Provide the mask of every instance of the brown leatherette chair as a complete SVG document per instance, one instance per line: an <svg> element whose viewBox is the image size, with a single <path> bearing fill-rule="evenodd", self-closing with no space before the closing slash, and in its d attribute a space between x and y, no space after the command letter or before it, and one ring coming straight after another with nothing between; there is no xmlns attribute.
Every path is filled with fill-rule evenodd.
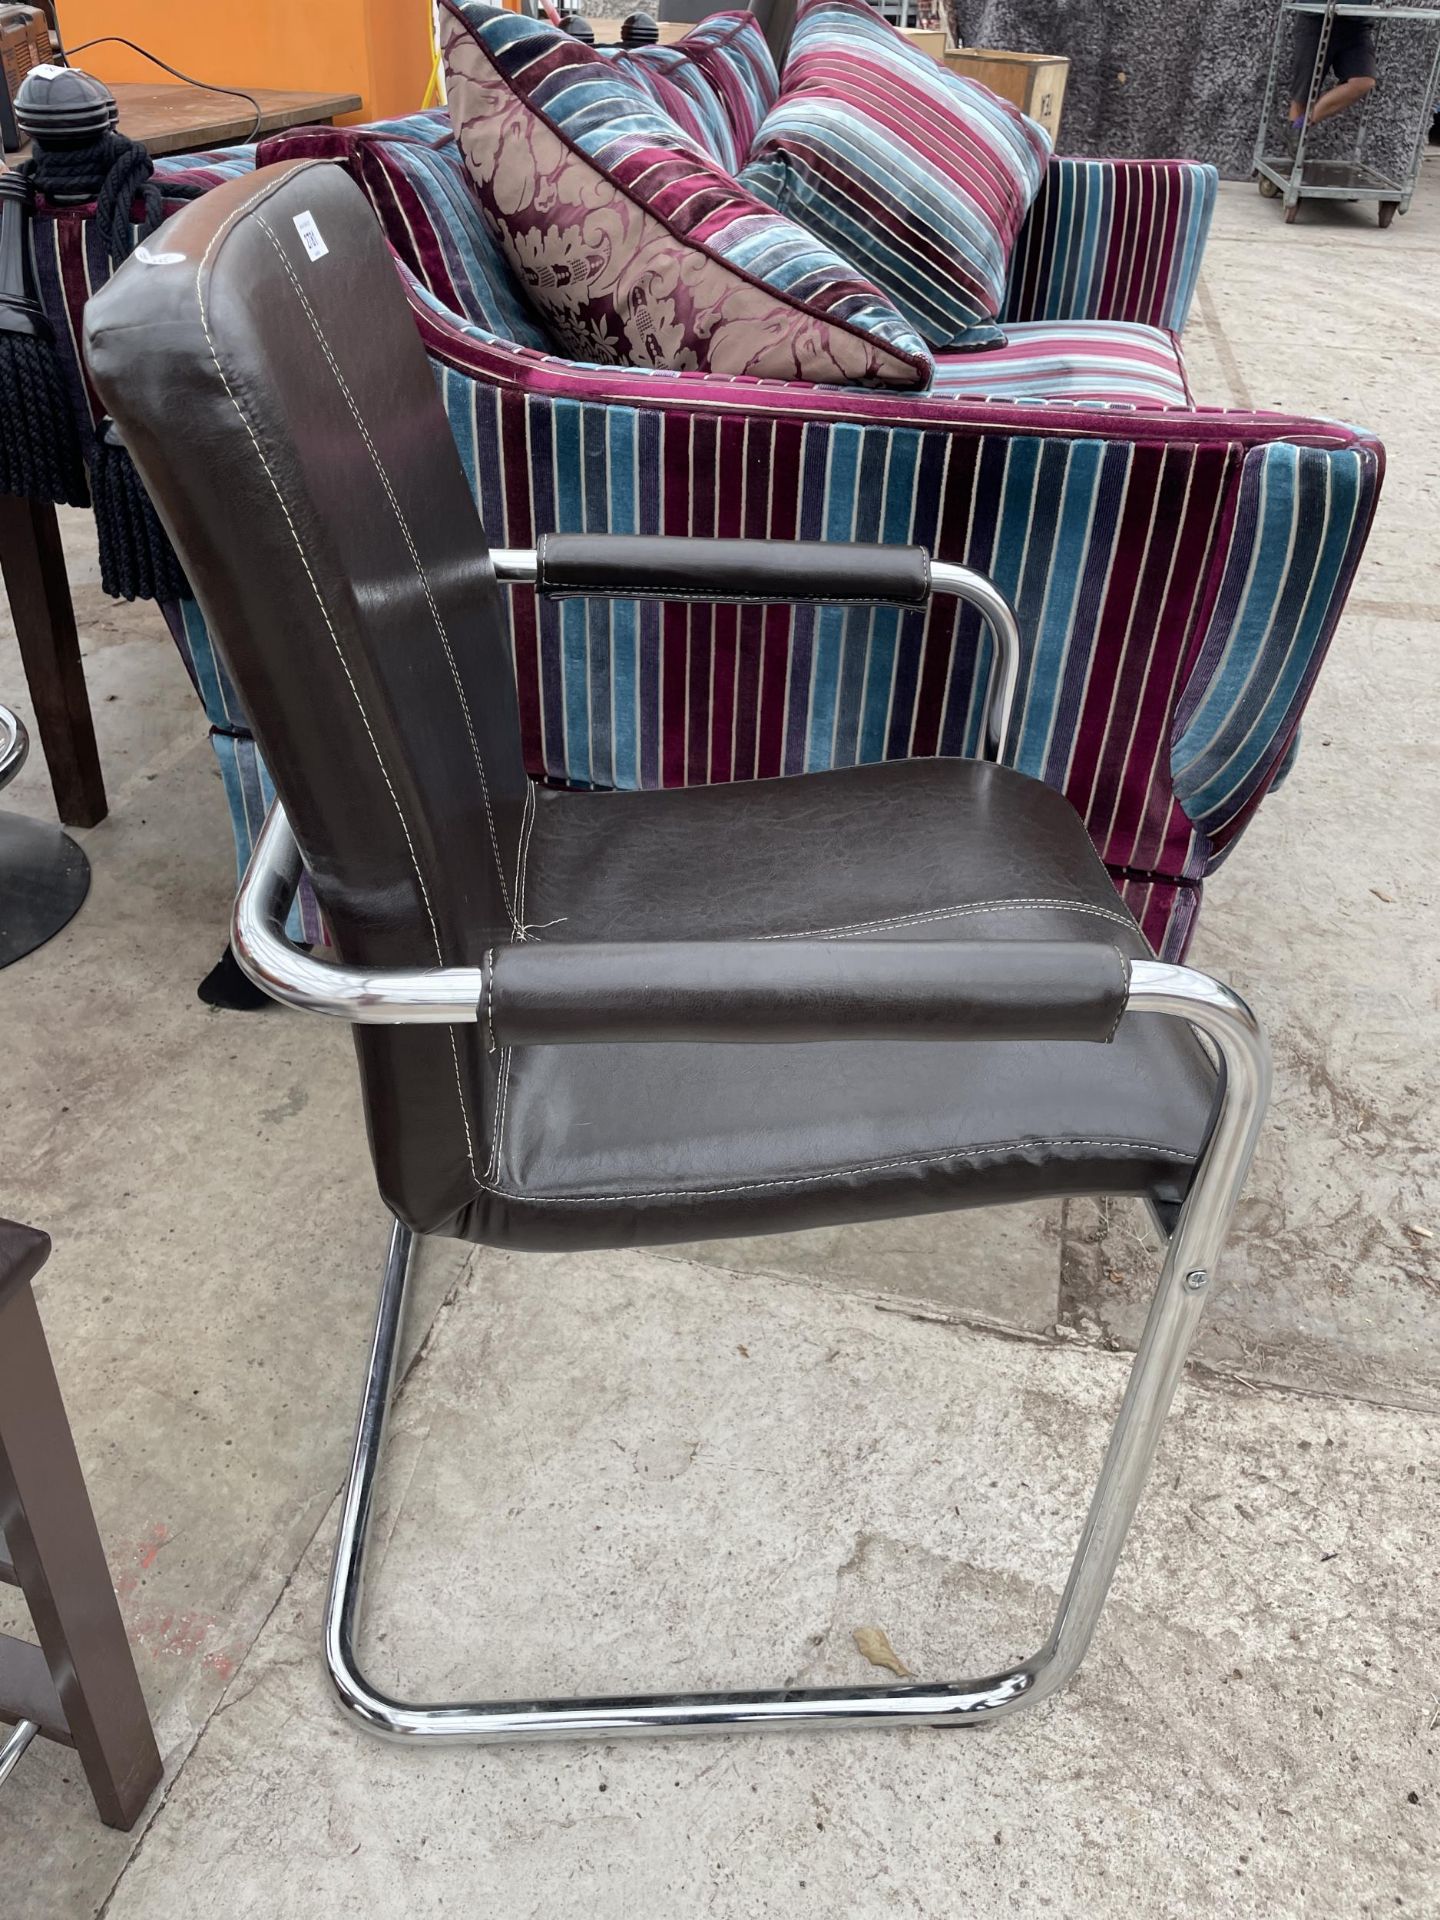
<svg viewBox="0 0 1440 1920"><path fill-rule="evenodd" d="M767 1727L986 1723L1055 1691L1079 1664L1100 1612L1248 1165L1268 1092L1267 1050L1244 1003L1203 974L1154 962L1067 801L1001 764L1017 663L1015 621L987 581L907 548L552 535L534 552L489 552L422 347L372 213L339 169L312 163L265 170L206 194L142 246L87 309L88 363L171 533L253 722L279 795L236 904L235 948L249 974L279 999L353 1021L377 1180L395 1219L327 1614L326 1658L344 1704L377 1731L422 1742ZM593 1249L748 1234L1067 1194L1146 1196L1169 1239L1156 1297L1050 1639L1030 1661L990 1677L948 1684L516 1703L403 1704L372 1688L354 1656L364 1550L415 1234L443 1234L512 1249ZM975 601L998 639L992 761L901 762L707 789L590 793L538 789L523 767L508 642L507 591L684 599L914 604L939 591ZM328 921L333 959L296 951L282 929L303 862Z"/></svg>

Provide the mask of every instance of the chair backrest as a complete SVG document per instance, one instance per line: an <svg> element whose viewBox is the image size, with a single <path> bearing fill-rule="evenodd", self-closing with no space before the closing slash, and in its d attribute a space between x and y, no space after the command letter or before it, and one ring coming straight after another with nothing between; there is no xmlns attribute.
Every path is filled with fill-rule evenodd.
<svg viewBox="0 0 1440 1920"><path fill-rule="evenodd" d="M302 849L337 949L347 962L380 965L479 964L486 946L514 936L522 910L524 826L532 796L524 773L504 602L429 366L375 217L343 170L324 162L266 169L217 189L175 215L114 277L86 310L86 351L95 384L121 428L232 674ZM486 1127L469 1102L490 1068L455 1057L474 1037L413 1029L365 1029L359 1038L382 1188L412 1223L437 1228L473 1198Z"/></svg>

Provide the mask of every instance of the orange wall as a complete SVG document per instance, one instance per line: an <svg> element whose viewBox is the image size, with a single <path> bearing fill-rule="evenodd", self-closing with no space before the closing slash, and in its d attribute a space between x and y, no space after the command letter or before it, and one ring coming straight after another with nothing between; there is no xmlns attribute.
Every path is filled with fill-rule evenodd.
<svg viewBox="0 0 1440 1920"><path fill-rule="evenodd" d="M58 0L58 14L67 48L101 34L121 34L197 78L235 85L355 92L363 96L363 111L351 119L383 118L420 108L430 73L429 0ZM124 48L105 45L76 56L75 63L106 81L167 81L168 75Z"/></svg>

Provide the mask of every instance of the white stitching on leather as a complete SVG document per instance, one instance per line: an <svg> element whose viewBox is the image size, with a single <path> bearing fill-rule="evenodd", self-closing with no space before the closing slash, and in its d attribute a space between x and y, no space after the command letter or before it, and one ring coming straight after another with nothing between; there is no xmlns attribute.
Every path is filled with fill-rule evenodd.
<svg viewBox="0 0 1440 1920"><path fill-rule="evenodd" d="M613 586L537 584L537 591L545 598L617 599L623 598L747 606L768 606L782 604L795 597L779 588L773 593L752 593L707 589L661 588L652 583ZM809 596L801 603L824 606L893 607L899 610L922 610L927 601L866 594L827 593Z"/></svg>
<svg viewBox="0 0 1440 1920"><path fill-rule="evenodd" d="M533 1195L490 1185L486 1190L508 1199L539 1206L558 1204L605 1205L631 1200L659 1200L719 1196L771 1189L816 1185L864 1174L917 1167L952 1159L964 1160L1053 1147L1078 1148L1106 1148L1150 1154L1185 1165L1193 1164L1196 1156L1157 1143L1102 1139L1036 1138L987 1144L980 1147L955 1148L933 1154L855 1166L821 1170L812 1174L716 1187L701 1187L588 1195Z"/></svg>
<svg viewBox="0 0 1440 1920"><path fill-rule="evenodd" d="M1126 1009L1131 975L1131 964L1127 956L1116 947L1115 952L1120 964L1121 981L1118 1006L1115 1020L1106 1038L1107 1045L1113 1042Z"/></svg>
<svg viewBox="0 0 1440 1920"><path fill-rule="evenodd" d="M528 937L524 914L528 874L528 856L536 809L534 782L528 782L526 804L521 828L516 877L515 931L517 940L523 941Z"/></svg>
<svg viewBox="0 0 1440 1920"><path fill-rule="evenodd" d="M484 962L486 987L485 998L485 1022L487 1037L487 1052L492 1053L496 1050L493 1017L494 951L493 947L485 949Z"/></svg>
<svg viewBox="0 0 1440 1920"><path fill-rule="evenodd" d="M528 784L525 814L522 823L516 875L516 939L523 942L527 937L524 912L528 875L528 854L536 811L535 787L533 782ZM505 1116L508 1106L508 1092L513 1050L507 1047L504 1051L497 1078L496 1101L492 1121L492 1149L487 1168L487 1175L494 1175L498 1170L502 1150ZM490 1051L494 1050L493 1030ZM492 949L492 981L493 977L493 953Z"/></svg>
<svg viewBox="0 0 1440 1920"><path fill-rule="evenodd" d="M497 1084L496 1104L492 1128L492 1151L487 1167L487 1176L498 1176L505 1120L508 1104L508 1093L514 1049L508 1047L503 1050L502 1062ZM488 1190L504 1194L505 1189L495 1186Z"/></svg>
<svg viewBox="0 0 1440 1920"><path fill-rule="evenodd" d="M448 633L410 529L396 497L388 473L301 284L276 235L262 215L257 215L257 222L269 239L298 297L370 455L420 580L454 683L478 773L493 855L505 905L515 931L518 924L503 866L485 769L463 684Z"/></svg>
<svg viewBox="0 0 1440 1920"><path fill-rule="evenodd" d="M1106 908L1061 899L1021 898L958 905L918 911L910 914L858 923L842 923L831 927L755 935L759 940L775 940L838 937L913 926L955 918L1015 911L1068 911L1087 914L1112 922L1133 931L1133 921L1123 913Z"/></svg>
<svg viewBox="0 0 1440 1920"><path fill-rule="evenodd" d="M437 925L405 817L367 716L364 704L282 492L253 427L238 400L221 363L209 327L202 278L213 251L239 217L277 188L278 182L267 182L265 187L241 203L216 230L207 245L197 266L195 289L200 320L212 360L226 392L251 441L282 512L360 714L405 839L429 923L438 965L445 966ZM472 1180L480 1184L462 1079L454 1026L448 1027L458 1097Z"/></svg>

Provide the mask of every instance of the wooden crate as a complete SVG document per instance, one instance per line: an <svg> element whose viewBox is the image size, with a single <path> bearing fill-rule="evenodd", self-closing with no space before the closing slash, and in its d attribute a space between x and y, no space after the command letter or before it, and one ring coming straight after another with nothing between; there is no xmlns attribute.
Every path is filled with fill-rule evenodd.
<svg viewBox="0 0 1440 1920"><path fill-rule="evenodd" d="M952 71L976 80L1014 104L1045 127L1057 143L1070 62L1068 58L1024 52L966 47L947 49L943 58Z"/></svg>
<svg viewBox="0 0 1440 1920"><path fill-rule="evenodd" d="M938 61L942 60L946 50L948 37L945 28L905 28L901 29L906 38L928 55Z"/></svg>

